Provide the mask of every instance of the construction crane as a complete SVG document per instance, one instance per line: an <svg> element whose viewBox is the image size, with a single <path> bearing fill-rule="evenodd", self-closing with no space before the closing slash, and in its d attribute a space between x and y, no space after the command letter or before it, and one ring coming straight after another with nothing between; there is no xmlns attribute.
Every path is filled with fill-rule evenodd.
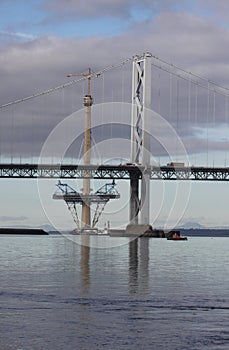
<svg viewBox="0 0 229 350"><path fill-rule="evenodd" d="M71 213L76 226L77 231L83 232L84 230L93 229L98 222L101 215L106 205L110 199L116 199L120 198L120 195L115 188L116 185L114 180L110 183L106 184L100 188L93 194L91 193L90 184L90 177L86 173L83 182L83 189L81 194L68 185L59 181L57 185L58 189L57 192L53 194L53 199L61 199L65 201ZM91 95L90 86L91 77L94 76L98 77L99 75L91 72L91 68L88 68L88 72L81 74L68 74L67 77L76 76L82 76L87 77L88 84L87 91L87 95L84 96L85 116L84 145L84 165L90 165L91 158L90 154L91 144L91 107L93 103L93 99ZM95 204L96 206L92 223L91 220L91 206ZM80 222L78 212L78 204L82 205L81 218L81 225Z"/></svg>

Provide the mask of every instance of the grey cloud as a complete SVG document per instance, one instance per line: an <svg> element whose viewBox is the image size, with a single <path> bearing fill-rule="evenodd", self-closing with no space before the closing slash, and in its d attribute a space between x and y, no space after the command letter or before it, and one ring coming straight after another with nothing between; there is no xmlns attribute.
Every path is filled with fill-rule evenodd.
<svg viewBox="0 0 229 350"><path fill-rule="evenodd" d="M161 1L155 0L144 0L140 1L134 0L95 0L81 1L69 0L65 1L59 0L47 0L41 5L43 10L44 10L49 21L52 20L64 21L67 19L79 19L79 20L105 17L109 16L109 17L131 19L133 14L133 9L146 12L145 13L149 20L154 15L158 15L162 13L170 13L179 11L188 12L195 14L202 13L204 17L208 17L212 19L228 19L229 9L229 5L228 0L194 0L191 2L188 0L165 0Z"/></svg>
<svg viewBox="0 0 229 350"><path fill-rule="evenodd" d="M89 65L96 71L113 63L119 62L123 59L145 51L151 52L196 73L218 81L225 85L229 86L229 67L226 49L229 45L229 39L228 30L220 28L207 20L188 13L160 14L156 21L147 21L142 25L136 26L123 35L112 38L97 37L80 40L75 38L69 39L62 39L51 37L45 37L22 43L13 43L0 49L0 78L2 82L0 98L0 103L5 103L11 100L18 99L60 84L68 81L66 73L84 73ZM10 154L11 150L19 154L25 155L38 154L42 144L54 126L74 111L82 108L82 98L86 90L86 85L82 83L53 94L14 106L0 111L1 119L0 138L1 154ZM95 103L120 101L131 102L131 65L111 71L104 76L92 81L92 89ZM206 93L199 88L197 121L191 123L187 117L187 96L181 92L187 88L188 82L180 83L179 108L179 132L183 138L193 137L193 144L200 150L205 148L204 142L199 141L194 129L196 123L204 129L208 121L206 115ZM177 118L177 101L173 101L172 111L169 111L169 74L165 75L153 66L153 109L165 116L176 128ZM224 99L217 97L215 123L222 124L225 120L225 103ZM211 94L210 122L213 118L213 94ZM173 78L173 93L175 97L177 85L176 79ZM195 88L193 88L191 98L193 107L195 99ZM219 143L211 146L225 148L226 144ZM192 107L191 115L193 116L196 108Z"/></svg>
<svg viewBox="0 0 229 350"><path fill-rule="evenodd" d="M224 20L228 21L229 17L229 4L228 0L207 0L209 1L203 0L197 0L194 2L195 6L198 11L203 10L204 14L210 16L212 20L217 20L222 23ZM225 24L227 25L227 21Z"/></svg>
<svg viewBox="0 0 229 350"><path fill-rule="evenodd" d="M73 18L72 17L80 19L88 18L92 18L106 16L116 17L117 16L125 17L129 16L129 9L131 1L127 0L113 0L109 1L103 0L76 1L72 0L65 1L57 0L49 0L44 3L43 8L49 13L55 16L59 19Z"/></svg>
<svg viewBox="0 0 229 350"><path fill-rule="evenodd" d="M140 2L136 0L96 0L80 1L70 0L66 1L58 0L47 0L42 6L47 13L51 14L52 18L55 18L59 20L64 20L67 18L75 18L79 19L102 17L106 16L120 18L131 18L133 8L135 8L148 12L149 15L153 13L158 13L164 10L168 11L177 7L185 5L186 1L184 0L165 0L161 1L153 0L143 0Z"/></svg>

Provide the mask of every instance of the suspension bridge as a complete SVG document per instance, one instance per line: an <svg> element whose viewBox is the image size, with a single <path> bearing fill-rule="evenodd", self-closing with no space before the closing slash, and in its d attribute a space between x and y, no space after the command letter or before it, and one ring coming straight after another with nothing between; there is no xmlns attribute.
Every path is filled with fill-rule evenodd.
<svg viewBox="0 0 229 350"><path fill-rule="evenodd" d="M149 224L150 210L150 180L209 181L229 181L228 152L228 109L229 89L213 81L145 52L142 56L134 56L95 72L84 73L75 79L58 86L24 98L5 103L0 106L2 130L0 134L0 178L23 179L33 178L56 179L83 179L88 189L86 193L82 193L79 200L79 193L75 191L75 198L72 202L67 200L65 191L62 199L73 204L82 202L82 195L87 195L97 201L90 192L90 179L109 180L129 180L130 187L129 221L138 224ZM88 99L91 91L85 91L85 83L92 82L93 96L98 105L92 106L92 102L84 101L84 107L92 113L90 123L84 126L84 111L81 107L82 94ZM86 150L81 146L85 140L85 127L89 133L89 137L92 142ZM90 216L82 220L90 226ZM86 210L90 210L91 201L85 204ZM124 145L119 141L124 139ZM114 80L114 89L111 85Z"/></svg>

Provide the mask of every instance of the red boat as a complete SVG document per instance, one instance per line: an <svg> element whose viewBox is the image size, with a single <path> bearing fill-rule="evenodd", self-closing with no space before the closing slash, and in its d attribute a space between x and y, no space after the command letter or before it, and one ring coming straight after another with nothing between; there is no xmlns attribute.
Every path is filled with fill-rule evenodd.
<svg viewBox="0 0 229 350"><path fill-rule="evenodd" d="M167 237L167 240L172 240L176 241L183 240L187 240L187 237L185 237L181 236L179 231L171 231Z"/></svg>

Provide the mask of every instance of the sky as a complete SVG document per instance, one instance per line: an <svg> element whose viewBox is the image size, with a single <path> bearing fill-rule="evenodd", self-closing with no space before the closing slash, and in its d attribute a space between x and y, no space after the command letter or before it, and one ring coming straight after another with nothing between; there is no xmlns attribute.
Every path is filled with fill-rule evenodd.
<svg viewBox="0 0 229 350"><path fill-rule="evenodd" d="M1 82L0 105L70 81L65 74L85 72L89 66L95 71L143 52L149 52L199 75L229 87L229 63L228 58L229 36L229 4L227 0L166 0L162 1L150 0L91 0L85 1L63 0L0 0L0 76ZM190 95L191 111L187 112L189 82L179 82L179 126L175 97L178 90L178 79L166 75L153 66L153 110L165 116L168 109L171 124L178 127L180 135L190 153L190 163L228 166L228 126L227 99L213 93L208 96L205 90L198 89L198 112L195 111L196 88L192 85ZM86 84L83 83L77 87L14 106L1 109L0 154L2 162L11 156L11 161L23 159L27 162L33 161L40 150L42 144L56 125L72 113L82 108L82 96L86 91ZM0 226L24 225L39 226L52 223L48 214L40 200L36 181L10 180L1 179L3 201L1 205ZM225 183L193 183L186 209L180 223L197 222L206 226L229 226L226 203L229 193L229 186ZM112 71L92 82L93 95L95 103L110 102L130 102L131 84L131 65L118 70ZM156 224L160 227L166 219L171 205L170 199L166 199ZM53 206L50 198L55 189L55 182L44 183L44 191L47 195L48 205ZM69 214L59 202L57 212L62 211L65 224L71 221ZM161 198L161 184L153 185L154 197ZM167 198L174 191L174 184L165 184ZM127 159L127 154L117 147L116 157ZM119 203L113 205L117 212L114 220L120 221ZM128 197L125 184L120 184L120 189ZM171 88L169 84L173 86L173 104L170 108ZM157 158L163 159L163 154L157 148ZM128 205L121 204L125 206L124 215L128 216ZM207 101L209 97L209 115L206 115ZM105 219L111 219L109 212Z"/></svg>

